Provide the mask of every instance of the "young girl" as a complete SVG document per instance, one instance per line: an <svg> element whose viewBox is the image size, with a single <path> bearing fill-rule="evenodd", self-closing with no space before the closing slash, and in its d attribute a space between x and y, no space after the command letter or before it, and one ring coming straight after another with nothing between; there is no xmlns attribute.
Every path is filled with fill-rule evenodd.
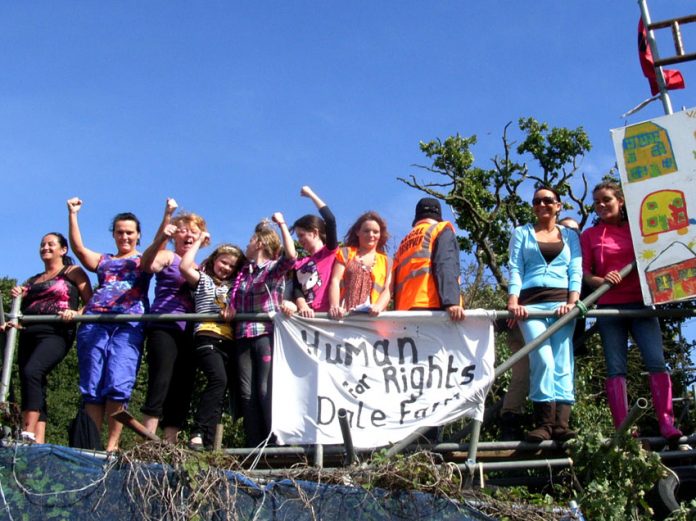
<svg viewBox="0 0 696 521"><path fill-rule="evenodd" d="M276 311L280 308L284 289L285 274L295 265L296 252L289 230L281 212L275 212L273 219L280 229L284 251L281 255L281 240L268 221L258 223L246 249L246 262L237 276L230 297L230 302L236 313L264 313ZM256 447L269 437L271 428L271 379L273 335L273 328L271 322L236 321L235 328L237 367L239 379L239 393L246 437L248 446Z"/></svg>
<svg viewBox="0 0 696 521"><path fill-rule="evenodd" d="M302 317L312 318L315 312L327 312L329 308L328 291L329 282L338 246L336 223L335 217L327 205L313 192L309 186L303 186L300 195L311 199L319 211L321 218L315 215L309 214L297 219L292 227L301 246L306 250L309 255L295 262L293 277L295 291L294 298L298 313Z"/></svg>
<svg viewBox="0 0 696 521"><path fill-rule="evenodd" d="M204 322L195 324L194 341L194 356L207 381L196 411L193 430L189 443L190 449L199 450L212 447L216 426L220 422L225 391L227 387L228 361L232 353L234 336L230 323ZM203 261L198 269L195 265L195 257L202 244L209 242L209 233L201 232L196 238L190 248L183 254L179 267L182 275L194 290L195 313L221 313L230 320L234 315L225 314L228 294L232 281L243 258L241 250L236 246L225 244L217 247L208 258Z"/></svg>
<svg viewBox="0 0 696 521"><path fill-rule="evenodd" d="M146 351L149 371L146 398L141 410L144 415L143 425L154 434L162 417L165 441L176 444L177 436L187 418L193 386L195 367L193 352L193 322L172 322L150 323L147 327ZM143 253L142 264L144 270L155 275L156 282L151 313L173 314L180 313L190 313L194 311L194 301L190 289L179 268L182 257L192 247L195 240L201 233L207 231L205 219L193 213L180 213L173 217L178 205L171 197L166 203L163 219L153 242ZM173 244L173 251L165 247L170 240Z"/></svg>
<svg viewBox="0 0 696 521"><path fill-rule="evenodd" d="M112 414L125 408L130 399L141 357L144 336L143 322L109 323L82 323L77 334L77 348L80 388L86 411L101 433L103 419L106 414L108 426L107 452L117 450L123 424L112 418ZM84 314L141 314L149 311L148 291L151 275L140 268L141 256L137 249L140 239L140 223L135 215L129 212L119 214L113 218L111 229L117 250L116 255L97 253L87 248L83 243L77 217L83 203L76 197L67 201L69 216L69 239L74 253L86 269L98 274L98 286L84 309Z"/></svg>
<svg viewBox="0 0 696 521"><path fill-rule="evenodd" d="M332 272L329 290L330 316L337 319L359 306L368 305L370 316L376 316L386 309L390 299L391 269L391 260L384 253L386 243L389 237L385 221L375 212L370 211L362 214L349 230L344 239L345 246L338 251Z"/></svg>
<svg viewBox="0 0 696 521"><path fill-rule="evenodd" d="M665 365L660 325L656 317L607 317L596 318L603 346L607 368L606 392L615 427L619 427L628 413L626 382L628 341L629 331L638 346L649 374L650 386L660 431L664 439L675 440L683 435L674 425L671 380ZM638 275L635 269L623 280L618 270L635 260L629 225L625 211L623 194L620 185L612 182L602 182L593 189L595 210L599 217L599 223L584 231L581 237L584 279L590 287L596 288L604 282L610 282L614 287L598 299L598 309L605 307L624 309L645 309Z"/></svg>

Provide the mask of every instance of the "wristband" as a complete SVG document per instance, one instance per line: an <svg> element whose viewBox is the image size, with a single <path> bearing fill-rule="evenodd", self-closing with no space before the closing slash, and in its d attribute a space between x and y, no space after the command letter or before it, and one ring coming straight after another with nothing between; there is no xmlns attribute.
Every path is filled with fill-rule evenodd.
<svg viewBox="0 0 696 521"><path fill-rule="evenodd" d="M589 311L588 308L583 301L579 300L575 303L576 309L577 307L580 311L580 316L585 317Z"/></svg>

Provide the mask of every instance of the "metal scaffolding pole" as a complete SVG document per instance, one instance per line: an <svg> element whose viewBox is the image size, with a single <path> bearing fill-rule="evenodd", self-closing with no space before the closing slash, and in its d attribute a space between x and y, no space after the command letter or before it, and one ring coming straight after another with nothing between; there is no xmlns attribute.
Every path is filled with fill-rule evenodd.
<svg viewBox="0 0 696 521"><path fill-rule="evenodd" d="M659 60L659 54L653 30L651 28L651 20L647 4L647 0L637 0L641 11L641 15L646 31L646 39L651 51L653 58L655 62ZM663 69L661 66L656 66L655 69L657 82L660 92L660 96L662 101L664 112L668 115L673 113L671 100L664 80Z"/></svg>
<svg viewBox="0 0 696 521"><path fill-rule="evenodd" d="M0 381L0 402L6 402L9 393L11 373L14 357L14 353L16 341L17 331L16 327L8 327L6 331L6 340L3 360L2 375ZM12 326L16 326L18 322L16 317L19 315L21 303L21 295L13 299L8 325Z"/></svg>

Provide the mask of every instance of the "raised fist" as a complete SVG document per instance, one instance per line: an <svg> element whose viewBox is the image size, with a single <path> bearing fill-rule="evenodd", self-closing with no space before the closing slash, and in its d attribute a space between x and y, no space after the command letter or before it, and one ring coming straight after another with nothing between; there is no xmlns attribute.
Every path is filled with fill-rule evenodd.
<svg viewBox="0 0 696 521"><path fill-rule="evenodd" d="M173 198L167 198L166 203L166 210L168 214L173 214L178 207L178 205L175 199Z"/></svg>
<svg viewBox="0 0 696 521"><path fill-rule="evenodd" d="M82 200L77 197L74 197L68 200L67 201L67 206L70 213L76 213L80 210L83 203Z"/></svg>
<svg viewBox="0 0 696 521"><path fill-rule="evenodd" d="M172 224L167 224L163 230L163 234L167 237L170 238L174 236L177 233L178 229L176 225Z"/></svg>

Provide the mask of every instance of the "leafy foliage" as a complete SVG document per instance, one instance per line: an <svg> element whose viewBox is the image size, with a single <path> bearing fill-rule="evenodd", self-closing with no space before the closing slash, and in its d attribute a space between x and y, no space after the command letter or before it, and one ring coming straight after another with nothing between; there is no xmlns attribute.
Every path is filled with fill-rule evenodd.
<svg viewBox="0 0 696 521"><path fill-rule="evenodd" d="M569 442L571 454L576 464L574 470L578 477L580 491L577 495L578 502L588 518L620 521L626 519L643 519L643 515L651 516L652 511L647 502L647 494L659 478L663 477L664 471L658 455L653 452L646 452L630 434L624 434L619 445L609 444L599 431L587 428L580 439Z"/></svg>
<svg viewBox="0 0 696 521"><path fill-rule="evenodd" d="M508 246L512 230L517 226L532 220L531 206L519 193L533 182L553 187L562 194L567 194L581 215L581 224L585 223L590 210L582 203L587 194L587 181L582 173L582 187L577 195L569 181L578 171L578 162L591 147L588 137L583 129L550 128L532 118L521 118L517 124L524 140L515 150L508 134L511 123L506 124L502 134L503 153L492 158L492 168L485 168L475 165L472 149L477 142L477 136L463 137L458 134L442 140L438 138L420 144L421 151L432 161L430 166L414 165L444 179L434 182L424 182L411 175L408 179L399 178L402 182L441 200L452 208L459 228L463 233L459 238L461 250L475 258L477 267L470 285L478 288L484 281L486 268L490 271L498 285L507 290L505 266L508 256ZM523 160L528 155L539 165L540 172L531 171Z"/></svg>

